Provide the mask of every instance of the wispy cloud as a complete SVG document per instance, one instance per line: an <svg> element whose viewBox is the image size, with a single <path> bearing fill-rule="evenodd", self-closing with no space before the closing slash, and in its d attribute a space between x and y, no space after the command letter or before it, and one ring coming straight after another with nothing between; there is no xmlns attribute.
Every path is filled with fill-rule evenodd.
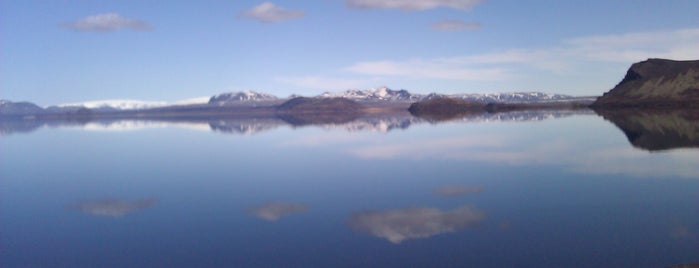
<svg viewBox="0 0 699 268"><path fill-rule="evenodd" d="M685 30L649 32L584 37L564 40L557 46L538 49L509 49L487 53L449 57L402 60L385 60L358 62L343 69L356 74L379 76L393 76L411 78L449 79L475 81L492 80L501 80L515 77L516 70L515 66L523 66L550 72L554 74L564 74L578 71L579 65L595 62L630 63L650 58L667 58L679 60L699 59L699 29L684 29Z"/></svg>
<svg viewBox="0 0 699 268"><path fill-rule="evenodd" d="M699 58L699 38L699 28L693 29L685 29L669 31L642 32L613 35L606 35L592 36L570 39L563 42L574 54L589 60L624 62L633 62L648 58L668 58L680 60L686 60Z"/></svg>
<svg viewBox="0 0 699 268"><path fill-rule="evenodd" d="M406 11L419 11L443 7L444 8L449 8L461 10L471 10L473 7L482 2L481 0L347 0L346 3L348 7L362 9L398 9Z"/></svg>
<svg viewBox="0 0 699 268"><path fill-rule="evenodd" d="M265 2L261 4L254 7L253 8L242 13L241 16L252 19L257 20L261 22L268 23L273 23L286 21L301 18L305 16L305 12L301 10L289 10L278 6L270 2Z"/></svg>
<svg viewBox="0 0 699 268"><path fill-rule="evenodd" d="M142 20L136 19L126 18L116 13L106 13L104 14L100 14L89 16L85 18L74 21L63 23L62 26L76 31L87 32L112 32L117 30L128 29L139 31L150 30L151 26Z"/></svg>
<svg viewBox="0 0 699 268"><path fill-rule="evenodd" d="M429 26L434 30L451 32L455 31L472 30L476 30L482 28L482 24L475 22L466 22L459 20L444 20L433 23Z"/></svg>

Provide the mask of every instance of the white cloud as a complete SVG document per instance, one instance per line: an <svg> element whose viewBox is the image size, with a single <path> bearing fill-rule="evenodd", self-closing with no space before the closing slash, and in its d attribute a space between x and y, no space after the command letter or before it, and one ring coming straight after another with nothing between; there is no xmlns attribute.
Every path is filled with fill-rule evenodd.
<svg viewBox="0 0 699 268"><path fill-rule="evenodd" d="M289 10L278 6L270 2L265 2L251 9L242 13L242 16L245 17L260 21L261 22L270 23L281 22L300 18L305 16L305 12L300 10Z"/></svg>
<svg viewBox="0 0 699 268"><path fill-rule="evenodd" d="M477 224L485 219L485 214L479 210L470 206L466 206L448 211L444 211L438 208L424 207L409 208L383 211L369 211L353 213L349 221L349 225L358 231L365 232L377 237L383 238L397 245L407 239L428 238L440 234L454 232Z"/></svg>
<svg viewBox="0 0 699 268"><path fill-rule="evenodd" d="M466 22L458 20L443 20L434 23L429 26L433 29L440 31L455 31L472 30L476 30L481 28L483 26L479 23L475 22Z"/></svg>
<svg viewBox="0 0 699 268"><path fill-rule="evenodd" d="M151 26L142 20L126 18L116 13L106 13L104 14L93 15L82 19L70 22L66 22L62 26L76 31L89 32L110 32L123 29L128 29L140 31L151 29Z"/></svg>
<svg viewBox="0 0 699 268"><path fill-rule="evenodd" d="M481 0L346 0L346 5L352 8L367 9L398 9L406 11L419 11L443 7L461 10L470 10L475 6L481 2Z"/></svg>

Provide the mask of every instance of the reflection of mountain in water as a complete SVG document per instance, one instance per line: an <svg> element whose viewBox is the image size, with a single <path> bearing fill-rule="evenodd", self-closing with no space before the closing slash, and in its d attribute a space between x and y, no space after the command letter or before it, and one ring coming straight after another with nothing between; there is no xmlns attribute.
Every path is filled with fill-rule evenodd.
<svg viewBox="0 0 699 268"><path fill-rule="evenodd" d="M6 120L0 120L0 136L9 135L15 133L28 133L36 130L44 125L44 122L34 120L12 119Z"/></svg>
<svg viewBox="0 0 699 268"><path fill-rule="evenodd" d="M520 110L497 112L488 112L484 111L459 113L451 114L447 116L422 116L427 120L433 123L436 123L444 121L479 122L520 122L541 121L551 119L561 118L576 115L595 114L591 109L546 109L544 110Z"/></svg>
<svg viewBox="0 0 699 268"><path fill-rule="evenodd" d="M236 134L253 135L262 132L274 129L285 124L282 120L274 117L270 118L234 118L236 119L228 118L211 119L208 123L212 131L230 134Z"/></svg>
<svg viewBox="0 0 699 268"><path fill-rule="evenodd" d="M69 208L77 210L87 214L98 216L116 217L114 218L122 217L128 214L151 207L157 203L157 199L148 198L150 199L143 199L131 201L127 200L111 199L102 199L81 201L69 207Z"/></svg>
<svg viewBox="0 0 699 268"><path fill-rule="evenodd" d="M624 132L631 144L635 147L651 151L665 150L688 147L699 147L699 112L683 110L666 110L662 111L644 110L603 110L597 112L602 116L613 123Z"/></svg>
<svg viewBox="0 0 699 268"><path fill-rule="evenodd" d="M153 117L104 118L94 119L85 118L77 119L0 119L0 135L31 132L44 126L55 127L77 127L89 130L118 131L165 127L179 127L191 129L207 130L229 134L253 135L262 132L272 130L280 126L290 125L294 127L307 126L316 126L328 129L341 129L351 132L361 132L368 131L385 133L393 130L406 129L414 125L429 122L437 122L412 116L407 111L391 110L386 112L358 114L325 116L318 117L314 116L299 117L285 113L264 115L208 116L174 117ZM563 117L579 114L591 114L591 110L527 110L493 113L486 112L463 115L449 120L467 123L474 122L505 122L538 121Z"/></svg>
<svg viewBox="0 0 699 268"><path fill-rule="evenodd" d="M421 207L381 211L369 211L353 213L349 221L349 225L357 231L365 232L378 237L386 239L393 243L398 244L408 239L426 238L434 236L439 234L448 233L467 228L481 222L485 219L485 214L478 209L468 206L464 206L456 209L445 211L437 208L425 207Z"/></svg>

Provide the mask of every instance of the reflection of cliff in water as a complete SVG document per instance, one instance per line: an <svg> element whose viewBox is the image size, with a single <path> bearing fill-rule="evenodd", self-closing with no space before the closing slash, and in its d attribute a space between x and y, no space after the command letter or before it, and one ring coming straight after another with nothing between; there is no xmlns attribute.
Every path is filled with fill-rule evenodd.
<svg viewBox="0 0 699 268"><path fill-rule="evenodd" d="M628 110L601 110L596 112L606 119L610 121L623 131L632 145L638 148L651 151L667 150L671 149L691 147L699 147L699 111L675 110L646 110L630 109Z"/></svg>

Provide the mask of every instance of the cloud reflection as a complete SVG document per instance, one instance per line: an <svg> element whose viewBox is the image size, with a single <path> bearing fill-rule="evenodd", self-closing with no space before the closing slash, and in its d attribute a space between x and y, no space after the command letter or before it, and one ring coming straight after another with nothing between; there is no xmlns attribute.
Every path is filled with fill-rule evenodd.
<svg viewBox="0 0 699 268"><path fill-rule="evenodd" d="M420 207L380 211L371 211L357 212L352 214L348 224L354 229L358 231L368 233L374 236L386 239L392 243L397 244L409 239L427 238L440 234L454 232L477 224L485 219L485 214L481 211L475 208L468 206L464 206L453 210L445 211L438 208L426 207Z"/></svg>
<svg viewBox="0 0 699 268"><path fill-rule="evenodd" d="M669 235L671 238L678 239L682 239L690 237L692 233L691 232L688 226L677 226L670 230Z"/></svg>
<svg viewBox="0 0 699 268"><path fill-rule="evenodd" d="M157 203L157 199L150 198L131 201L127 200L122 200L116 199L107 198L101 199L80 201L73 205L69 206L70 209L74 209L84 213L96 216L101 216L119 218L131 213L151 207Z"/></svg>
<svg viewBox="0 0 699 268"><path fill-rule="evenodd" d="M450 159L485 162L514 165L548 164L563 166L574 172L586 174L619 174L637 177L662 177L673 176L687 178L696 178L699 173L699 159L696 150L688 149L677 149L659 154L640 151L629 146L611 146L604 144L598 147L581 147L576 144L583 142L576 140L566 140L558 138L535 140L524 140L517 136L509 137L499 134L484 134L453 137L434 138L422 141L418 140L413 140L409 142L389 142L359 146L349 149L348 153L364 159Z"/></svg>
<svg viewBox="0 0 699 268"><path fill-rule="evenodd" d="M295 213L308 211L308 206L300 204L282 203L269 203L252 209L251 208L250 212L257 217L264 220L273 222L278 220L283 217Z"/></svg>
<svg viewBox="0 0 699 268"><path fill-rule="evenodd" d="M446 186L434 189L433 192L434 194L449 197L454 197L463 196L476 193L479 193L483 191L483 187L479 186L471 186L455 185L450 186Z"/></svg>

